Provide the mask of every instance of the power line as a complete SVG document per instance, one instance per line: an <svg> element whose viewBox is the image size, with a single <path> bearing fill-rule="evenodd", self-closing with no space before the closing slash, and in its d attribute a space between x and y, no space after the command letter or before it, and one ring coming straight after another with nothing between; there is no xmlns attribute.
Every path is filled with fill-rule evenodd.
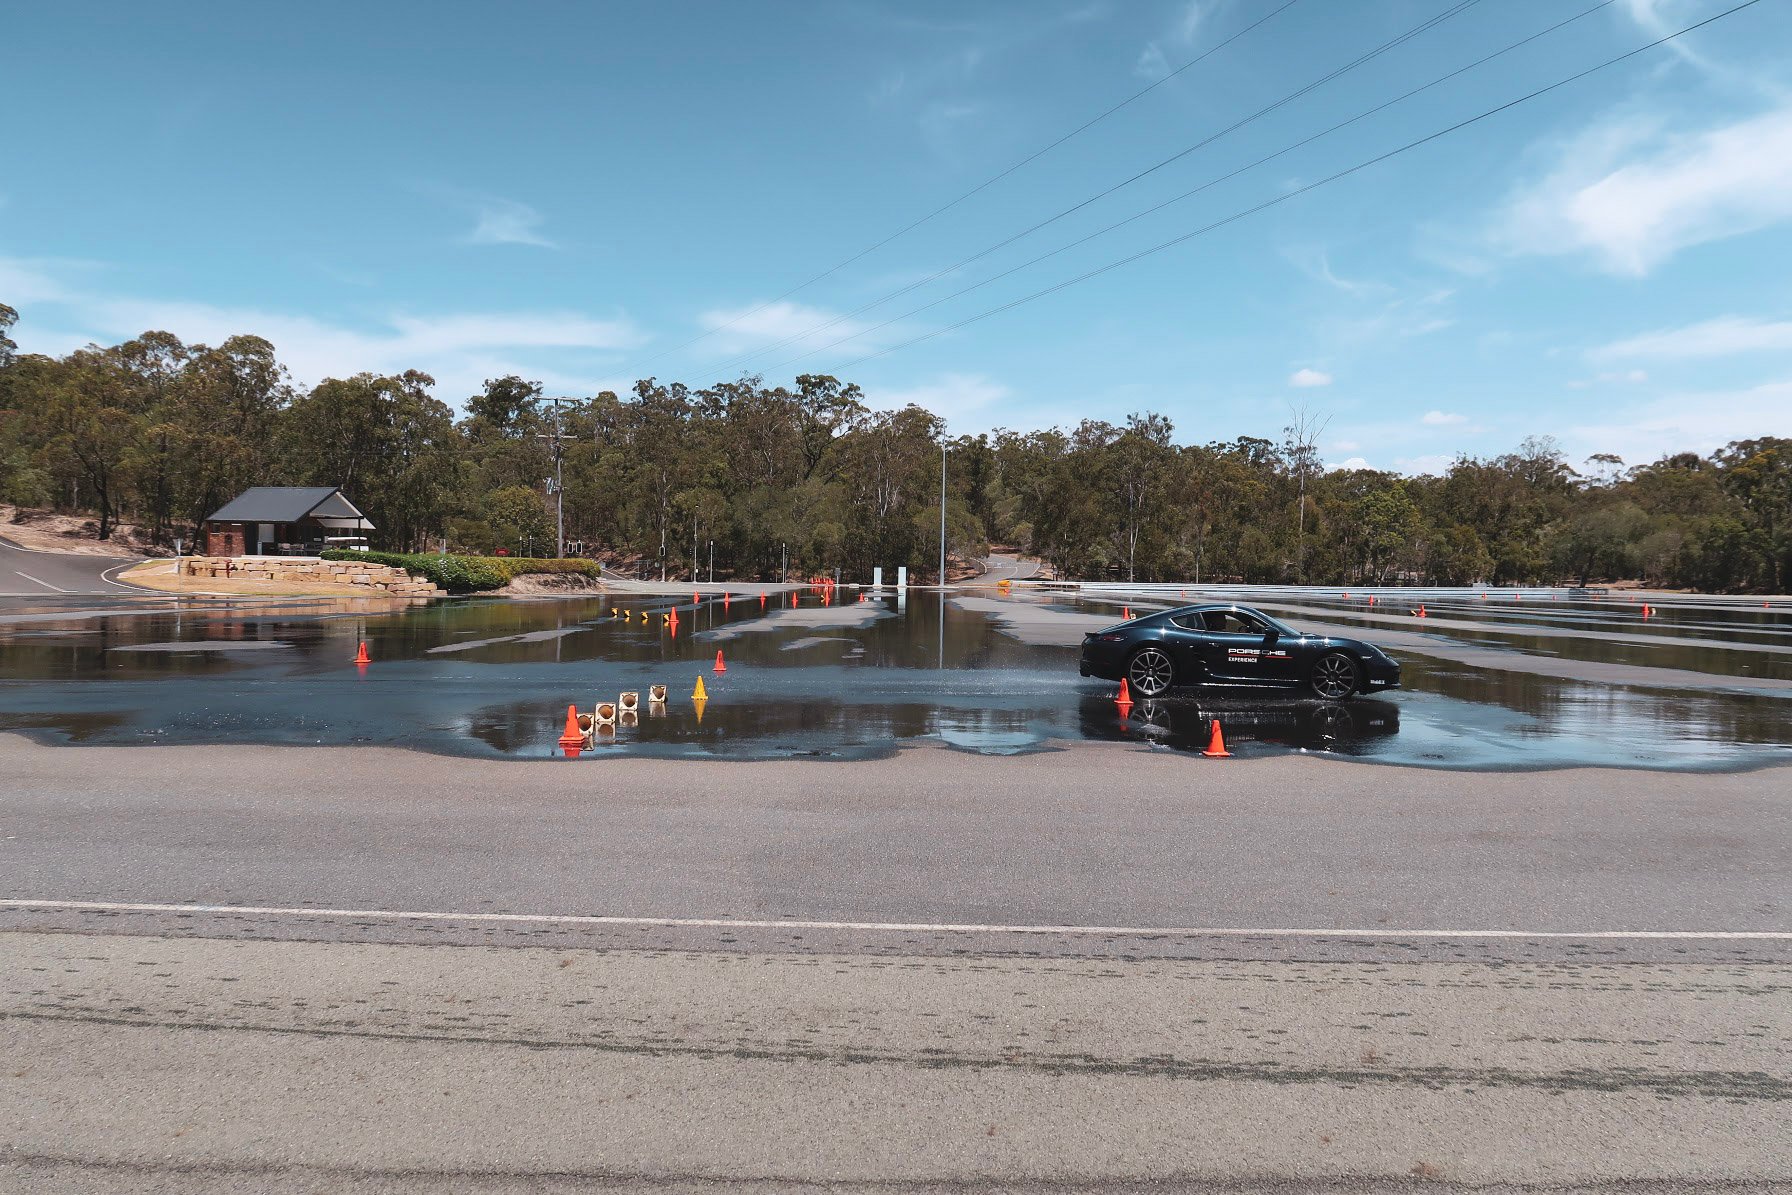
<svg viewBox="0 0 1792 1195"><path fill-rule="evenodd" d="M1453 6L1247 116L1111 186L999 242L930 275L807 330L718 365L712 371L723 372L797 342L926 285L998 251L1137 182L1289 104L1479 4L1482 0L1460 0Z"/></svg>
<svg viewBox="0 0 1792 1195"><path fill-rule="evenodd" d="M1617 0L1600 0L1596 4L1548 27L1327 128L1116 222L942 297L825 345L779 362L770 368L779 369L871 334L986 286L1192 197L1433 88L1612 5Z"/></svg>
<svg viewBox="0 0 1792 1195"><path fill-rule="evenodd" d="M1762 0L1744 0L1740 4L1663 37L1450 126L1314 182L1242 210L1190 232L945 327L854 360L841 367L843 371L1029 303L1226 226L1439 139L1618 64L1758 4Z"/></svg>
<svg viewBox="0 0 1792 1195"><path fill-rule="evenodd" d="M1269 13L1162 77L1050 143L879 241L774 297L693 338L648 357L642 363L647 364L694 345L791 296L828 277L934 219L1103 121L1230 45L1296 4L1300 0L1286 0Z"/></svg>

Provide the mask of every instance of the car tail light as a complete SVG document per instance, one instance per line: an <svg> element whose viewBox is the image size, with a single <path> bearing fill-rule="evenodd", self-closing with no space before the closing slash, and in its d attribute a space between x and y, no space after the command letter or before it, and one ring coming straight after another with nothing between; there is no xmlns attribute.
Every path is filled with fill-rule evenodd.
<svg viewBox="0 0 1792 1195"><path fill-rule="evenodd" d="M1126 641L1127 636L1123 634L1114 633L1099 635L1100 641L1117 643Z"/></svg>

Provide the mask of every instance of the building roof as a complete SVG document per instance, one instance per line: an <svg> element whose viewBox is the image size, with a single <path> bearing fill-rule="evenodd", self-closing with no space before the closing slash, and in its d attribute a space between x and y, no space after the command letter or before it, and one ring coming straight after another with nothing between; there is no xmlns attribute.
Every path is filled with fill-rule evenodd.
<svg viewBox="0 0 1792 1195"><path fill-rule="evenodd" d="M297 522L309 517L365 518L343 495L338 487L251 487L209 516L207 521L286 523Z"/></svg>

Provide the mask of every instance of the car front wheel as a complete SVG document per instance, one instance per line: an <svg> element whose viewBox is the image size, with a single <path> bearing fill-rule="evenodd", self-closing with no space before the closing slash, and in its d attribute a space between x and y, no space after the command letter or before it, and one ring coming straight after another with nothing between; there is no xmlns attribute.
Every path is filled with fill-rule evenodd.
<svg viewBox="0 0 1792 1195"><path fill-rule="evenodd" d="M1319 658L1314 664L1308 678L1308 686L1314 696L1328 700L1341 700L1350 696L1360 687L1360 669L1356 661L1348 655L1341 652L1331 652Z"/></svg>
<svg viewBox="0 0 1792 1195"><path fill-rule="evenodd" d="M1158 647L1148 645L1134 655L1128 665L1127 680L1130 692L1140 698L1153 698L1165 693L1174 682L1175 672L1173 663L1167 654Z"/></svg>

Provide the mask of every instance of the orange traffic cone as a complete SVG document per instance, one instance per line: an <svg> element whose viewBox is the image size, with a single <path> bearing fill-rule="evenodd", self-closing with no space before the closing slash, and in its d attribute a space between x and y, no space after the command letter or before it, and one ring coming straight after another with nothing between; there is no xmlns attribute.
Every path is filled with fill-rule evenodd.
<svg viewBox="0 0 1792 1195"><path fill-rule="evenodd" d="M1123 606L1123 619L1129 622L1133 617L1129 606Z"/></svg>
<svg viewBox="0 0 1792 1195"><path fill-rule="evenodd" d="M365 641L359 642L359 650L353 662L358 665L367 665L371 663L371 659Z"/></svg>
<svg viewBox="0 0 1792 1195"><path fill-rule="evenodd" d="M1202 752L1203 756L1211 758L1228 758L1232 755L1226 748L1220 723L1217 718L1212 720L1211 726L1210 741L1206 749Z"/></svg>
<svg viewBox="0 0 1792 1195"><path fill-rule="evenodd" d="M1646 604L1642 608L1642 617L1647 620L1652 614L1652 607Z"/></svg>
<svg viewBox="0 0 1792 1195"><path fill-rule="evenodd" d="M717 650L716 657L713 671L718 674L725 673L727 670L724 660L722 650Z"/></svg>
<svg viewBox="0 0 1792 1195"><path fill-rule="evenodd" d="M1127 680L1123 677L1120 681L1119 689L1114 700L1118 704L1131 704L1131 699Z"/></svg>
<svg viewBox="0 0 1792 1195"><path fill-rule="evenodd" d="M763 592L759 595L759 601L762 608L765 608L767 601L767 594Z"/></svg>
<svg viewBox="0 0 1792 1195"><path fill-rule="evenodd" d="M1373 606L1377 604L1377 600L1375 596L1371 595L1368 600L1368 605Z"/></svg>
<svg viewBox="0 0 1792 1195"><path fill-rule="evenodd" d="M731 594L725 591L723 604L725 609L727 609L731 603Z"/></svg>
<svg viewBox="0 0 1792 1195"><path fill-rule="evenodd" d="M1427 612L1424 604L1421 604L1417 612L1417 616L1421 618L1427 617Z"/></svg>
<svg viewBox="0 0 1792 1195"><path fill-rule="evenodd" d="M582 746L584 737L580 729L577 707L569 704L565 727L559 739L559 745L567 750L570 755Z"/></svg>

